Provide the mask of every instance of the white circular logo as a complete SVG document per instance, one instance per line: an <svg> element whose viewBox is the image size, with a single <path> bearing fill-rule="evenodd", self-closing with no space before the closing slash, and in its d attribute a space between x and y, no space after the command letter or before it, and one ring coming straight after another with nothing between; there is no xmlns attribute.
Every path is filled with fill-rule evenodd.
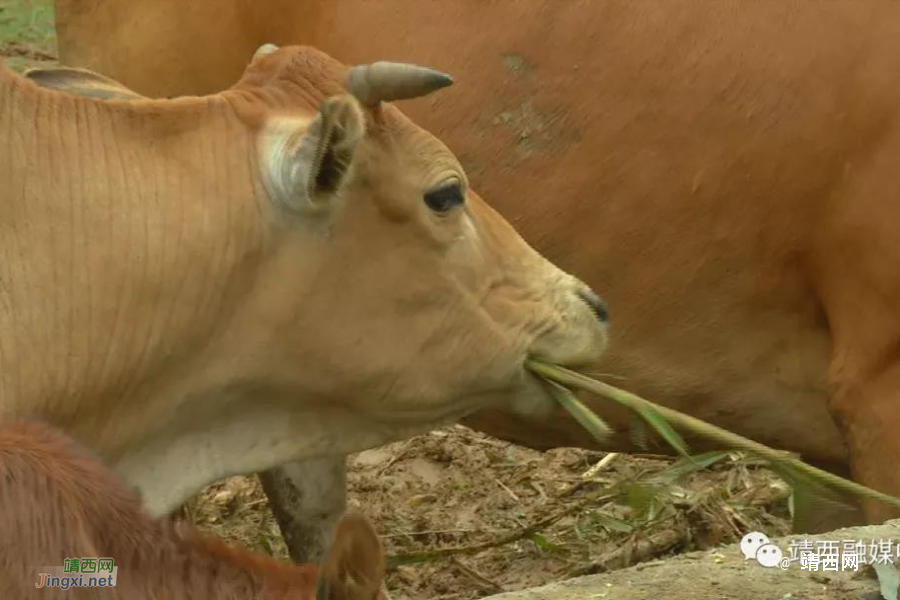
<svg viewBox="0 0 900 600"><path fill-rule="evenodd" d="M747 534L743 537L740 543L741 552L746 560L756 558L758 549L765 544L769 544L770 540L765 534L753 531Z"/></svg>
<svg viewBox="0 0 900 600"><path fill-rule="evenodd" d="M757 562L764 567L769 568L774 567L779 565L783 556L781 549L770 542L759 547L757 551L756 558Z"/></svg>

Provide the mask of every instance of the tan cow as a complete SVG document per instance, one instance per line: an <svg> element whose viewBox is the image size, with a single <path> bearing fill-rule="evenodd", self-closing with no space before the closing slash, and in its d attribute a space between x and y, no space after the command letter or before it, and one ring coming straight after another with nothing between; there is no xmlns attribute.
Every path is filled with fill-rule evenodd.
<svg viewBox="0 0 900 600"><path fill-rule="evenodd" d="M91 453L58 430L40 422L0 422L0 541L0 597L12 600L82 598L145 600L196 598L230 600L386 600L379 592L384 574L383 548L371 523L360 513L346 514L339 523L322 565L289 565L270 556L223 544L217 537L194 528L147 515L135 494ZM112 565L105 570L85 567L81 559L112 559Z"/></svg>
<svg viewBox="0 0 900 600"><path fill-rule="evenodd" d="M148 95L191 93L227 84L240 70L245 56L263 42L315 44L350 62L403 57L451 71L467 83L407 111L455 149L476 184L537 249L602 291L616 315L616 344L594 371L615 377L610 381L768 444L790 449L838 471L849 466L857 481L900 495L900 298L897 171L900 146L900 3L833 0L826 3L683 0L652 2L521 0L516 2L385 0L274 0L251 2L152 0L56 0L61 60L103 72ZM541 447L592 443L570 418L529 420L492 412L467 421L492 434ZM608 448L629 450L626 421L617 418L621 433ZM868 518L878 521L889 513L873 505ZM593 408L606 412L607 403L596 400Z"/></svg>
<svg viewBox="0 0 900 600"><path fill-rule="evenodd" d="M425 431L484 407L513 405L528 412L553 404L544 386L523 368L529 355L575 365L594 359L606 344L603 302L584 285L537 254L470 187L465 173L449 149L382 100L416 97L449 84L449 76L422 67L382 63L349 69L316 49L293 46L259 58L236 86L219 94L170 101L92 97L84 91L104 85L103 78L17 76L3 66L0 77L0 417L42 417L88 445L139 490L152 514L168 513L204 485L227 475L260 471L294 460L339 456Z"/></svg>

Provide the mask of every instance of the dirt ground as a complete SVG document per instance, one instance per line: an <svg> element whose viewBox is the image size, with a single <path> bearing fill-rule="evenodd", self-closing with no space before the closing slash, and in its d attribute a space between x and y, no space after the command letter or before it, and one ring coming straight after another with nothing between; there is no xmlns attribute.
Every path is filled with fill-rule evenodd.
<svg viewBox="0 0 900 600"><path fill-rule="evenodd" d="M583 574L595 573L685 551L706 549L738 540L747 531L758 530L773 536L788 533L787 487L770 472L736 454L703 455L693 467L666 457L607 454L567 448L542 453L503 442L458 425L384 447L360 453L349 458L349 506L363 511L373 520L383 539L389 559L388 587L395 599L473 599L500 592L519 590ZM189 504L189 518L232 542L267 551L284 558L287 554L256 477L235 477L207 488ZM434 554L428 562L410 563L410 555L425 552Z"/></svg>
<svg viewBox="0 0 900 600"><path fill-rule="evenodd" d="M373 519L389 554L388 586L395 600L414 599L465 600L535 586L573 576L615 569L655 558L736 541L747 531L760 530L773 537L788 532L787 487L768 471L736 454L707 455L699 460L709 468L699 469L663 457L610 455L574 449L558 449L544 454L493 439L456 425L403 442L364 452L349 458L349 503ZM287 553L256 476L231 478L204 489L187 507L191 520L235 543L263 550L286 559ZM0 52L14 70L53 62L55 50L51 3L47 0L0 0Z"/></svg>
<svg viewBox="0 0 900 600"><path fill-rule="evenodd" d="M841 569L817 570L805 569L797 560L780 567L765 568L754 560L745 560L739 546L735 544L707 551L687 553L671 559L645 562L633 567L496 596L490 600L644 600L659 597L671 600L897 600L900 572L895 565L880 563L874 566L869 558L855 567L841 565ZM772 544L783 550L787 558L791 556L791 547L806 542L813 547L839 540L881 545L884 540L897 540L900 535L900 519L878 525L847 528L818 535L798 535L771 539Z"/></svg>

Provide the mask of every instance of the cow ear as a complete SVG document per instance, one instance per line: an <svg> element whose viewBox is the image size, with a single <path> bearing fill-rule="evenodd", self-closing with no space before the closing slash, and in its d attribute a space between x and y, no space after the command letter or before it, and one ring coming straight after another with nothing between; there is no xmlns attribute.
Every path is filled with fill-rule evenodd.
<svg viewBox="0 0 900 600"><path fill-rule="evenodd" d="M82 96L104 99L124 99L131 100L146 98L118 82L110 78L86 69L58 66L56 67L35 68L25 71L23 75L41 87L63 91Z"/></svg>
<svg viewBox="0 0 900 600"><path fill-rule="evenodd" d="M382 597L385 563L382 545L372 525L363 515L351 513L342 518L337 525L332 546L323 560L318 573L316 600L372 600Z"/></svg>
<svg viewBox="0 0 900 600"><path fill-rule="evenodd" d="M278 201L296 210L319 212L328 211L351 173L358 144L365 134L366 124L364 113L358 101L350 95L341 95L325 99L312 122L295 125L292 132L282 132L274 137L268 147L269 177L272 192Z"/></svg>

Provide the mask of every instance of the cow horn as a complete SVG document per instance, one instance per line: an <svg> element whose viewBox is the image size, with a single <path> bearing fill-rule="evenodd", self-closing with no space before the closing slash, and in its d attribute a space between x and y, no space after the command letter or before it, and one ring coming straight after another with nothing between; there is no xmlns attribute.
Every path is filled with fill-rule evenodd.
<svg viewBox="0 0 900 600"><path fill-rule="evenodd" d="M265 43L260 46L255 52L252 58L252 62L263 56L266 56L273 53L279 49L277 45L269 43Z"/></svg>
<svg viewBox="0 0 900 600"><path fill-rule="evenodd" d="M371 64L355 66L349 70L346 81L346 86L349 92L365 105L374 106L383 101L385 102L420 97L452 84L453 80L449 75L432 69L411 64L379 61Z"/></svg>

